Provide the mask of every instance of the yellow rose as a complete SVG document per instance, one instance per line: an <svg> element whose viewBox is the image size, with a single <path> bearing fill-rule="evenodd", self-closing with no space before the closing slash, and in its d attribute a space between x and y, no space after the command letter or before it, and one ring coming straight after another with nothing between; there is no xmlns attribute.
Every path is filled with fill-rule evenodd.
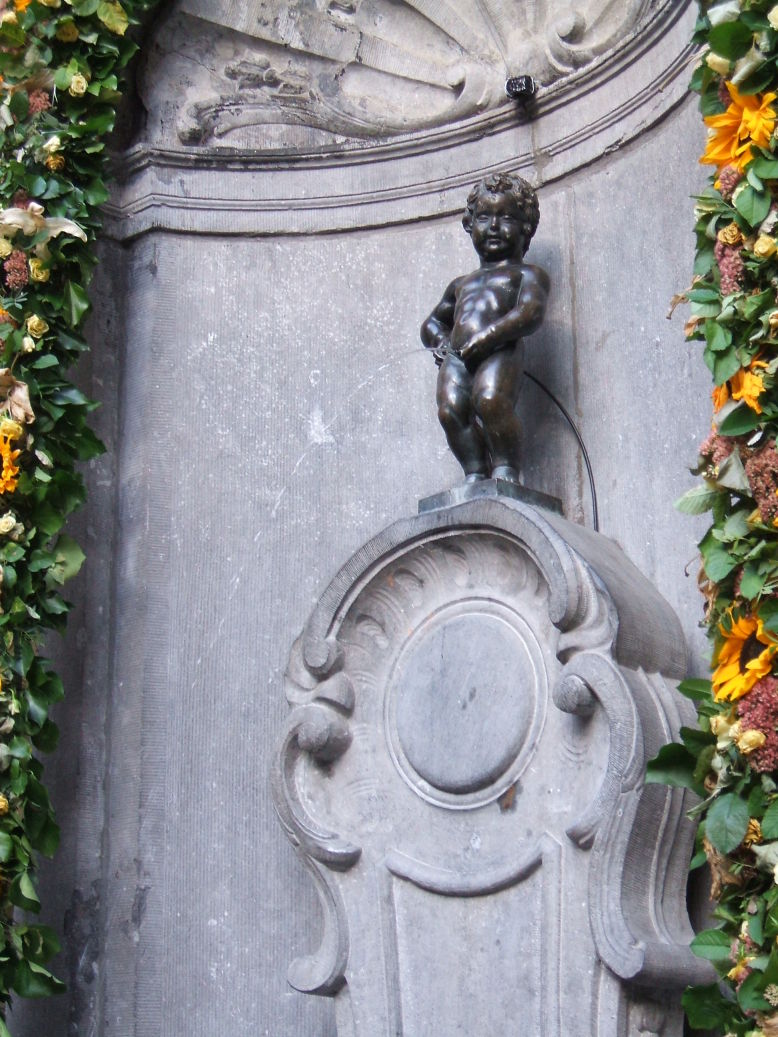
<svg viewBox="0 0 778 1037"><path fill-rule="evenodd" d="M47 322L39 316L34 314L27 319L26 325L30 335L34 338L40 338L48 332L49 326Z"/></svg>
<svg viewBox="0 0 778 1037"><path fill-rule="evenodd" d="M773 237L762 233L757 239L753 247L753 252L758 258L765 259L769 258L775 253L778 248Z"/></svg>
<svg viewBox="0 0 778 1037"><path fill-rule="evenodd" d="M736 223L732 222L718 231L717 237L720 242L729 246L737 246L741 244L743 240L742 234Z"/></svg>
<svg viewBox="0 0 778 1037"><path fill-rule="evenodd" d="M735 739L737 747L744 755L747 755L764 745L766 741L766 737L764 733L760 731L751 729L753 730L747 730L739 734Z"/></svg>
<svg viewBox="0 0 778 1037"><path fill-rule="evenodd" d="M61 5L61 0L37 0L41 5L52 8L59 8Z"/></svg>
<svg viewBox="0 0 778 1037"><path fill-rule="evenodd" d="M42 150L48 153L53 153L59 151L62 146L59 136L54 135L47 140L42 146Z"/></svg>
<svg viewBox="0 0 778 1037"><path fill-rule="evenodd" d="M778 29L778 4L769 11L767 15L767 19L769 23L774 29Z"/></svg>
<svg viewBox="0 0 778 1037"><path fill-rule="evenodd" d="M705 59L707 66L713 71L723 76L728 75L730 68L730 61L727 59L711 51L709 51Z"/></svg>
<svg viewBox="0 0 778 1037"><path fill-rule="evenodd" d="M13 513L9 511L0 517L0 534L4 535L12 531L16 524L16 519Z"/></svg>
<svg viewBox="0 0 778 1037"><path fill-rule="evenodd" d="M51 172L60 172L65 166L65 160L62 154L56 153L58 154L53 154L47 157L44 164Z"/></svg>
<svg viewBox="0 0 778 1037"><path fill-rule="evenodd" d="M24 429L22 425L10 418L5 417L0 422L0 437L12 440L19 439L24 433Z"/></svg>
<svg viewBox="0 0 778 1037"><path fill-rule="evenodd" d="M13 248L12 243L6 238L0 235L0 259L3 259L9 256Z"/></svg>
<svg viewBox="0 0 778 1037"><path fill-rule="evenodd" d="M15 25L18 24L18 19L16 13L13 11L5 11L0 17L0 23L5 24L11 24Z"/></svg>
<svg viewBox="0 0 778 1037"><path fill-rule="evenodd" d="M778 333L778 310L773 310L769 315L768 319L769 327L771 334L775 334Z"/></svg>
<svg viewBox="0 0 778 1037"><path fill-rule="evenodd" d="M73 21L64 21L59 26L56 32L56 38L62 42L68 43L75 42L79 37L79 30Z"/></svg>
<svg viewBox="0 0 778 1037"><path fill-rule="evenodd" d="M30 336L24 336L22 342L22 348L23 352L28 353L35 351L38 347L34 339Z"/></svg>
<svg viewBox="0 0 778 1037"><path fill-rule="evenodd" d="M50 270L46 267L41 259L32 257L29 261L30 276L33 281L44 283L49 281L50 276Z"/></svg>
<svg viewBox="0 0 778 1037"><path fill-rule="evenodd" d="M71 96L77 97L85 95L88 85L88 81L82 74L76 73L72 78L68 91Z"/></svg>
<svg viewBox="0 0 778 1037"><path fill-rule="evenodd" d="M10 807L9 802L6 796L0 793L0 817L8 814Z"/></svg>

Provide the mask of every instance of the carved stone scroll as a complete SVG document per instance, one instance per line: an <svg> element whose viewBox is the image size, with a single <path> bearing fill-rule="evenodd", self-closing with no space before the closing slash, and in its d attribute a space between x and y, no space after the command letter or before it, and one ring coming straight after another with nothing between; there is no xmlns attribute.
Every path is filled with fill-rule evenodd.
<svg viewBox="0 0 778 1037"><path fill-rule="evenodd" d="M684 707L670 687L685 671L685 649L677 620L668 605L608 539L520 501L494 496L433 510L393 525L357 552L327 588L291 654L286 687L292 710L273 770L274 796L283 826L314 875L326 919L320 950L292 965L288 978L298 990L336 997L339 1037L419 1037L430 1033L490 1037L521 1017L524 1032L552 1037L621 1037L637 1032L681 1035L680 987L710 977L688 949L691 932L685 908L685 876L693 840L679 790L643 785L644 763L678 729Z"/></svg>

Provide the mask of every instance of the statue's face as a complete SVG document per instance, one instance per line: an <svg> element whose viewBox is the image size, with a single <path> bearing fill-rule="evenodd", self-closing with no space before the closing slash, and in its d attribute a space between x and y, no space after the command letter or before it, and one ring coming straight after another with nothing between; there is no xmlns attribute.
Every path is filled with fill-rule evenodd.
<svg viewBox="0 0 778 1037"><path fill-rule="evenodd" d="M470 232L474 247L483 259L493 262L523 254L524 244L522 229L522 216L512 196L507 194L488 194L479 196L475 204Z"/></svg>

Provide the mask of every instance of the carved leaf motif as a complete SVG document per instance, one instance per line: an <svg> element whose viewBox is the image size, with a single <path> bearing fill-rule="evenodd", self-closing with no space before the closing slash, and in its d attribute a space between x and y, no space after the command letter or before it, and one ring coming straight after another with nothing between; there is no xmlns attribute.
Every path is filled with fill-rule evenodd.
<svg viewBox="0 0 778 1037"><path fill-rule="evenodd" d="M530 4L516 0L409 0L246 0L240 3L221 0L178 0L176 11L187 18L210 23L215 63L221 62L219 95L192 106L178 129L182 141L199 144L251 126L276 128L262 142L281 144L303 126L317 139L386 137L436 125L446 124L507 104L503 85L508 75L531 74L545 86L595 62L655 15L657 5L650 0L541 0ZM220 55L231 48L237 59L224 61ZM189 30L202 35L203 27L195 24Z"/></svg>

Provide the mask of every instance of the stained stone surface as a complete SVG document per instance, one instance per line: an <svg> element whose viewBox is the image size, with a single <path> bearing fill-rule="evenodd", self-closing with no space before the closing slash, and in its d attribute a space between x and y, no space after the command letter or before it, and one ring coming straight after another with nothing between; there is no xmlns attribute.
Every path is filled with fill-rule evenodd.
<svg viewBox="0 0 778 1037"><path fill-rule="evenodd" d="M705 135L693 100L679 103L688 69L668 81L691 31L692 11L678 5L677 36L658 31L632 53L643 93L619 115L625 94L578 90L580 120L561 103L543 118L556 120L554 133L499 112L500 133L401 145L418 163L411 181L396 152L350 145L353 156L238 160L178 141L162 107L149 112L117 186L94 288L93 355L80 374L85 389L104 403L93 419L109 453L87 466L91 505L75 523L89 559L68 595L78 603L61 657L69 695L58 711L61 747L45 764L64 834L56 862L42 867L43 918L62 934L64 950L56 965L70 992L48 1003L19 1004L13 1012L13 1036L210 1037L336 1037L332 1001L300 994L287 985L285 965L318 947L323 923L314 883L277 826L266 775L287 711L282 689L289 649L333 574L371 536L459 481L434 413L435 367L418 343L418 326L451 277L472 267L471 247L457 214L475 169L523 162L520 172L540 183L541 226L527 258L550 270L553 286L546 323L527 343L528 368L553 391L578 423L595 469L602 532L613 538L679 615L697 673L705 670L694 556L704 522L677 514L670 503L693 483L687 469L710 422L709 377L695 346L683 343L681 309L667 322L668 300L689 282L693 250L691 200L705 178L696 161ZM528 428L526 481L531 488L559 498L571 523L591 524L590 494L577 443L560 415L536 386L526 383L519 403ZM487 980L512 1017L538 1010L535 977L516 979L508 957ZM570 716L568 782L584 781L580 724ZM147 86L172 69L150 32L144 57ZM472 945L475 956L506 933L501 906ZM446 978L438 1007L453 1012L455 981L437 959L428 966ZM402 879L397 911L413 912L424 891ZM473 904L445 901L454 926L468 926ZM540 896L538 872L500 897ZM424 991L407 990L407 1019L423 1009ZM257 148L238 127L231 140L242 154ZM608 111L615 113L606 132L582 133ZM584 908L574 907L568 925L587 925ZM538 143L546 133L561 146L547 153ZM571 990L584 997L583 980L567 975ZM643 1032L658 1032L648 1005ZM423 802L405 777L406 795ZM207 53L210 29L198 44Z"/></svg>

